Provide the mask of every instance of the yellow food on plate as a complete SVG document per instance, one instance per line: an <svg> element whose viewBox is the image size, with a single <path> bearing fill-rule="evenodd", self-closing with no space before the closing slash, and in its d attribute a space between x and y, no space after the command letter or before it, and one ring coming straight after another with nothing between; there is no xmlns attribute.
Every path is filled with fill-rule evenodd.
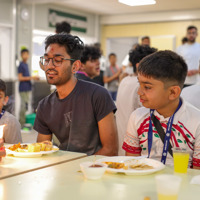
<svg viewBox="0 0 200 200"><path fill-rule="evenodd" d="M20 143L12 145L13 146L8 147L9 150L19 152L36 152L45 151L58 150L58 148L53 148L53 146L52 142L48 141L44 141L39 143L26 144L28 145L24 144L20 144Z"/></svg>
<svg viewBox="0 0 200 200"><path fill-rule="evenodd" d="M128 166L124 164L126 163L115 162L103 162L108 165L109 168L120 169L128 169Z"/></svg>
<svg viewBox="0 0 200 200"><path fill-rule="evenodd" d="M140 163L131 165L128 166L132 169L139 170L143 170L152 169L155 167L146 164L144 163Z"/></svg>
<svg viewBox="0 0 200 200"><path fill-rule="evenodd" d="M40 152L41 147L40 144L36 143L32 143L34 144L28 144L28 152Z"/></svg>

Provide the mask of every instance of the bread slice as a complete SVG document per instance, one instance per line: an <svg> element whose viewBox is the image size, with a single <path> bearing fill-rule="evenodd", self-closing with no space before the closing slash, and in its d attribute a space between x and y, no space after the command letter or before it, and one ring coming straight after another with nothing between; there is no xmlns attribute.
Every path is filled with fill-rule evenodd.
<svg viewBox="0 0 200 200"><path fill-rule="evenodd" d="M28 144L28 152L40 152L41 147L38 143L34 143L32 144Z"/></svg>

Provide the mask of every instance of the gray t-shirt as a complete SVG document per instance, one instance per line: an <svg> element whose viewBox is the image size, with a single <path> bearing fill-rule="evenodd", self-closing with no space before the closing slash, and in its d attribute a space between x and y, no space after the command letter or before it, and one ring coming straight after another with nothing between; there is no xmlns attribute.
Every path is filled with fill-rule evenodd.
<svg viewBox="0 0 200 200"><path fill-rule="evenodd" d="M119 80L117 79L114 80L108 83L108 88L107 86L108 91L115 92L118 90L118 86ZM106 68L106 69L104 73L104 76L110 77L114 75L118 70L116 67L112 67L112 71L110 68L110 66L109 66L107 67Z"/></svg>
<svg viewBox="0 0 200 200"><path fill-rule="evenodd" d="M59 99L56 91L40 101L37 111L34 127L35 130L42 134L48 135L54 133L60 143L59 149L71 151L87 153L89 155L96 153L102 146L100 139L98 127L98 122L106 116L111 112L115 112L116 108L114 103L106 89L102 87L92 83L82 80L78 80L76 85L72 92L64 99Z"/></svg>
<svg viewBox="0 0 200 200"><path fill-rule="evenodd" d="M13 115L6 111L5 112L1 118L0 121L0 125L6 125L3 130L3 138L5 143L14 144L21 142L22 142L21 131L21 126L17 119Z"/></svg>

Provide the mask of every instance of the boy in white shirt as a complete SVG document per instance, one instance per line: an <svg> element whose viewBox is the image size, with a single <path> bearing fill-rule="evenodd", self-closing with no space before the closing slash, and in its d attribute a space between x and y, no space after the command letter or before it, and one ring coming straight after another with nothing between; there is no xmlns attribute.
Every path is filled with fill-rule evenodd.
<svg viewBox="0 0 200 200"><path fill-rule="evenodd" d="M190 153L189 166L200 170L200 111L180 98L180 94L184 83L187 72L187 66L183 58L171 51L159 51L144 58L140 63L138 70L138 79L140 86L138 92L140 100L144 107L136 110L131 114L128 125L123 145L123 148L128 156L136 156L145 155L151 158L159 160L167 164L173 164L173 159L169 152L169 146L176 147L185 147ZM152 120L154 115L160 122L165 134L164 145L156 129Z"/></svg>
<svg viewBox="0 0 200 200"><path fill-rule="evenodd" d="M3 135L1 137L3 138L3 142L7 143L14 144L21 142L22 142L21 131L21 126L17 119L11 114L3 109L3 105L4 107L6 105L8 100L8 96L6 96L6 86L4 81L0 79L0 126L3 125L5 125L3 129Z"/></svg>

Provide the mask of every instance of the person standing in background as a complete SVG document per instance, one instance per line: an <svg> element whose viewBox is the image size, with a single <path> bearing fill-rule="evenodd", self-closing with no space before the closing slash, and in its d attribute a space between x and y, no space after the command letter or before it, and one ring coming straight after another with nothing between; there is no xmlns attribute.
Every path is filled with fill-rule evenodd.
<svg viewBox="0 0 200 200"><path fill-rule="evenodd" d="M100 75L95 77L94 77L93 81L98 84L102 86L104 86L104 83L103 78L104 72L106 68L106 60L104 56L103 57L103 52L101 48L101 44L99 43L94 43L94 47L98 48L100 50L101 54L101 56L99 60L100 62Z"/></svg>
<svg viewBox="0 0 200 200"><path fill-rule="evenodd" d="M182 45L177 48L177 53L182 56L187 64L188 68L187 76L184 85L184 87L192 85L197 83L198 81L200 70L200 44L196 42L196 37L198 36L198 32L197 27L193 26L189 26L187 29L187 34L186 36L188 40L187 43L186 43Z"/></svg>
<svg viewBox="0 0 200 200"><path fill-rule="evenodd" d="M150 46L150 37L148 36L143 36L141 40L141 45L144 46Z"/></svg>
<svg viewBox="0 0 200 200"><path fill-rule="evenodd" d="M188 42L188 41L187 37L183 37L181 41L182 43L182 45Z"/></svg>
<svg viewBox="0 0 200 200"><path fill-rule="evenodd" d="M39 80L39 77L37 76L30 76L29 70L27 62L29 58L29 50L25 48L21 50L21 56L22 60L18 68L18 73L19 87L20 99L21 97L20 115L19 120L21 124L22 130L26 121L25 113L28 108L29 98L30 100L30 95L32 88L31 80Z"/></svg>
<svg viewBox="0 0 200 200"><path fill-rule="evenodd" d="M107 88L111 95L113 100L116 101L117 92L118 88L119 81L119 77L122 72L122 70L121 68L119 69L116 63L117 61L117 57L115 53L111 53L110 52L109 57L110 66L106 68L106 70L104 74L104 83L108 83L108 87Z"/></svg>

